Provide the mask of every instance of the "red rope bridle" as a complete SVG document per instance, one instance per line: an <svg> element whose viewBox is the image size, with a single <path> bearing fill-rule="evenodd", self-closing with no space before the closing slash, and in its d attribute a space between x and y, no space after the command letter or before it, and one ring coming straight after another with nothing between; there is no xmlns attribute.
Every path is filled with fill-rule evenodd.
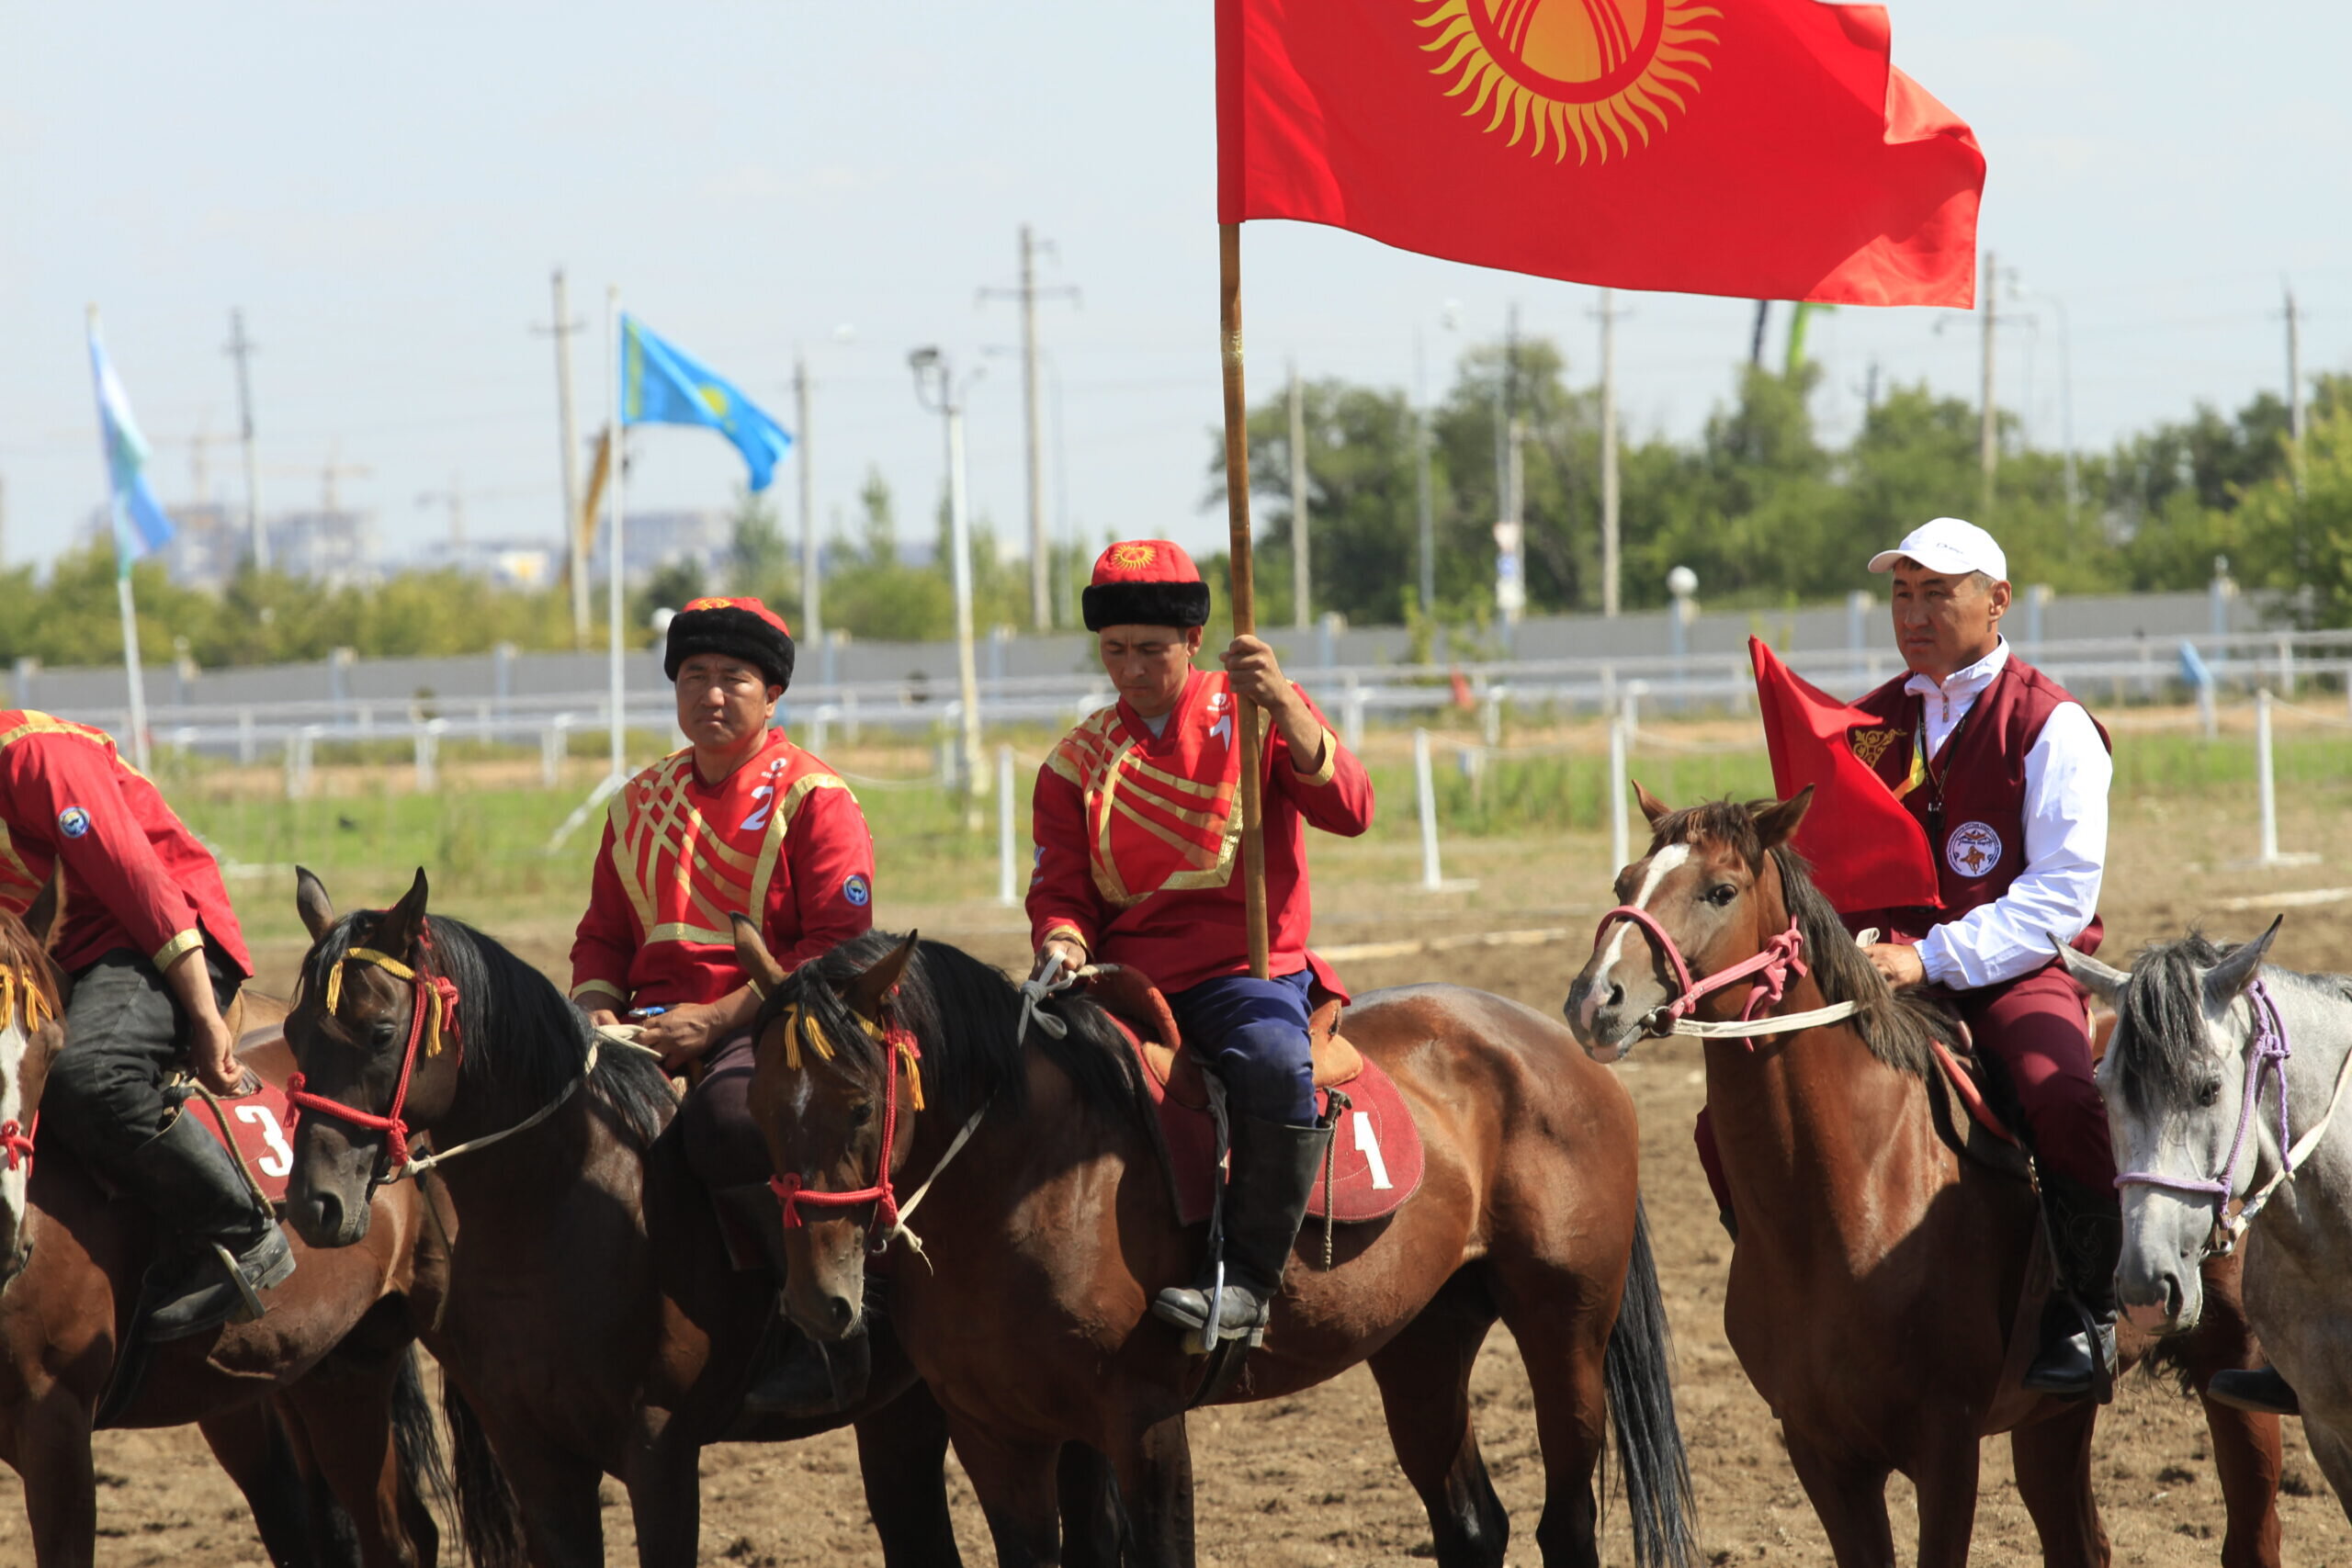
<svg viewBox="0 0 2352 1568"><path fill-rule="evenodd" d="M28 1039L56 1017L56 1009L29 973L0 967L0 1029L20 1022ZM38 1131L39 1112L36 1108L28 1128L13 1118L0 1122L0 1160L10 1173L28 1166L34 1152L34 1137ZM23 1017L17 1018L20 1004Z"/></svg>
<svg viewBox="0 0 2352 1568"><path fill-rule="evenodd" d="M0 1122L0 1160L4 1160L6 1171L14 1172L23 1166L28 1167L34 1153L40 1115L37 1110L33 1115L29 1129L22 1128L15 1118Z"/></svg>
<svg viewBox="0 0 2352 1568"><path fill-rule="evenodd" d="M429 974L376 950L354 946L338 958L328 975L324 1001L327 1011L334 1014L339 1003L344 966L352 961L368 962L413 987L412 1020L396 1085L386 1113L379 1115L306 1090L304 1075L299 1071L288 1077L285 1094L298 1112L311 1111L386 1134L385 1158L395 1181L409 1166L411 1129L403 1113L421 1045L426 1057L439 1055L445 1036L463 1062L463 1043L456 1014L459 998L456 985L445 976ZM431 951L428 926L421 928L417 944L421 957Z"/></svg>
<svg viewBox="0 0 2352 1568"><path fill-rule="evenodd" d="M903 1027L880 1028L861 1019L868 1032L883 1043L888 1064L884 1089L884 1111L876 1177L872 1186L842 1191L820 1191L807 1188L797 1170L771 1178L769 1185L782 1205L782 1223L786 1228L798 1228L807 1224L800 1212L803 1207L844 1208L872 1201L876 1207L868 1227L868 1250L877 1253L886 1249L899 1229L899 1213L891 1169L899 1112L899 1081L901 1066L911 1081L914 1109L922 1109L920 1072L921 1050L914 1035ZM784 1019L791 1066L799 1066L798 1042L804 1037L816 1054L830 1057L832 1050L814 1020L794 1007Z"/></svg>
<svg viewBox="0 0 2352 1568"><path fill-rule="evenodd" d="M1596 952L1611 926L1621 919L1634 923L1671 968L1680 993L1650 1015L1667 1027L1694 1012L1703 998L1747 979L1753 983L1741 1020L1752 1021L1781 1003L1791 979L1810 973L1802 956L1804 935L1793 915L1787 930L1768 940L1759 953L1712 976L1697 979L1671 936L1655 917L1636 906L1621 905L1603 914L1593 939Z"/></svg>

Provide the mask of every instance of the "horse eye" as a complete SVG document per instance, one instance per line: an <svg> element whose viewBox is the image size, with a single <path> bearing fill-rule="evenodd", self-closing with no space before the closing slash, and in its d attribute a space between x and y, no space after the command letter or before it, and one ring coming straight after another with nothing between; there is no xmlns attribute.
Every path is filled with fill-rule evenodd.
<svg viewBox="0 0 2352 1568"><path fill-rule="evenodd" d="M390 1019L374 1023L370 1032L378 1045L390 1045L393 1042L396 1031L393 1023Z"/></svg>
<svg viewBox="0 0 2352 1568"><path fill-rule="evenodd" d="M2200 1106L2210 1108L2217 1103L2222 1086L2219 1078L2211 1078L2201 1085L2198 1092L2198 1100Z"/></svg>
<svg viewBox="0 0 2352 1568"><path fill-rule="evenodd" d="M847 1115L853 1127L863 1127L872 1120L873 1109L871 1102L862 1101L852 1105Z"/></svg>
<svg viewBox="0 0 2352 1568"><path fill-rule="evenodd" d="M1726 908L1737 898L1738 889L1735 885L1724 883L1711 888L1704 897L1707 903L1715 908Z"/></svg>

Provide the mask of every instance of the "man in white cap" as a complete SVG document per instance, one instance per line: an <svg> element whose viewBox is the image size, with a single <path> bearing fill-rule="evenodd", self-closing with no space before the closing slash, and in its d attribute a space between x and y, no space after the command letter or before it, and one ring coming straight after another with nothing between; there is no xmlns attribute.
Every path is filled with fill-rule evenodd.
<svg viewBox="0 0 2352 1568"><path fill-rule="evenodd" d="M1894 629L1908 671L1858 703L1879 722L1849 732L1849 743L1921 823L1937 867L1942 908L1849 911L1849 925L1880 927L1886 937L1868 949L1871 962L1894 986L1938 986L1969 1023L1976 1048L2000 1061L2016 1089L2038 1163L2062 1275L2025 1386L2054 1394L2085 1395L2096 1383L2095 1355L2112 1367L2113 1279L2121 1236L2111 1145L2093 1069L2083 998L2050 950L2052 935L2089 953L2102 935L2097 905L2106 852L2111 761L2107 734L2076 698L2015 654L1999 631L2012 595L2003 550L1986 531L1959 518L1936 518L1870 559L1871 571L1891 575Z"/></svg>

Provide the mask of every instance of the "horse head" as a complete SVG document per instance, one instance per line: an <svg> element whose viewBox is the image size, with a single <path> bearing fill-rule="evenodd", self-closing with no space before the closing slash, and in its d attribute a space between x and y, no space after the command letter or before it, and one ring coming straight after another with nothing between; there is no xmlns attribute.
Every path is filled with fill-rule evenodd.
<svg viewBox="0 0 2352 1568"><path fill-rule="evenodd" d="M69 985L49 951L61 924L64 893L53 872L22 918L0 910L0 1287L24 1269L32 1247L25 1227L31 1162L31 1132L48 1071L64 1040L62 1010Z"/></svg>
<svg viewBox="0 0 2352 1568"><path fill-rule="evenodd" d="M1607 1064L1629 1054L1637 1040L1663 1033L1668 1011L1696 981L1757 955L1789 921L1771 851L1792 837L1811 803L1810 787L1786 801L1715 802L1676 812L1635 783L1633 788L1655 834L1646 854L1620 872L1613 886L1618 907L1601 924L1592 954L1571 985L1564 1010L1572 1031L1594 1059Z"/></svg>
<svg viewBox="0 0 2352 1568"><path fill-rule="evenodd" d="M285 1036L300 1073L292 1089L302 1110L295 1139L295 1164L288 1192L288 1214L303 1241L317 1247L356 1245L368 1235L372 1190L405 1163L408 1132L426 1130L455 1100L460 1052L446 1046L447 1003L434 988L427 922L428 883L421 867L406 895L390 910L336 918L325 887L311 872L297 867L297 909L313 942L302 964L300 998L286 1021Z"/></svg>
<svg viewBox="0 0 2352 1568"><path fill-rule="evenodd" d="M2220 949L2197 934L2145 950L2128 974L2054 942L2061 959L2079 984L2117 1009L2118 1021L2098 1076L2118 1161L2124 1236L2117 1276L2118 1300L2132 1322L2146 1331L2169 1334L2195 1328L2202 1310L2200 1263L2218 1234L2228 1199L2251 1191L2264 1150L2259 1062L2248 1060L2263 1024L2250 990L2280 925L2276 922L2257 942Z"/></svg>
<svg viewBox="0 0 2352 1568"><path fill-rule="evenodd" d="M748 919L733 917L738 958L767 996L758 1024L750 1106L778 1174L773 1184L784 1209L787 1279L784 1305L795 1323L818 1340L839 1340L857 1332L863 1318L865 1262L869 1248L887 1242L897 1223L893 1174L911 1145L921 1095L916 1047L897 1023L889 1001L916 950L915 935L831 983L810 963L787 978Z"/></svg>

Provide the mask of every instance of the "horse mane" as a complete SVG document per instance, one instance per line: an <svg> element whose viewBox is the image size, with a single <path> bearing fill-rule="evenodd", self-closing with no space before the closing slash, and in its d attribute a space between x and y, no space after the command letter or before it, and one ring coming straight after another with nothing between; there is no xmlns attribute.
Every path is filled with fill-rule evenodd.
<svg viewBox="0 0 2352 1568"><path fill-rule="evenodd" d="M1028 1107L1027 1044L1034 1043L1069 1077L1082 1106L1112 1117L1134 1117L1147 1132L1154 1126L1136 1055L1105 1012L1090 999L1058 997L1054 1010L1069 1026L1059 1039L1041 1028L1021 1039L1022 996L1001 971L945 942L919 941L889 1004L898 1023L918 1038L926 1100L951 1114L967 1113L986 1102L1016 1118ZM873 930L800 966L770 996L761 1013L761 1029L785 1008L797 1005L812 1017L833 1047L868 1072L888 1071L884 1044L870 1036L842 994L856 976L896 949L903 938Z"/></svg>
<svg viewBox="0 0 2352 1568"><path fill-rule="evenodd" d="M0 970L12 972L38 989L48 1015L53 1019L61 1015L62 973L51 953L34 937L20 917L12 911L0 908ZM0 1027L5 1027L11 1020L0 1016Z"/></svg>
<svg viewBox="0 0 2352 1568"><path fill-rule="evenodd" d="M2143 947L2117 999L2118 1022L2108 1049L2115 1077L2128 1108L2144 1117L2191 1104L2202 1089L2211 1071L2205 1027L2202 975L2243 945L2215 943L2194 927L2180 939ZM2265 964L2265 981L2312 987L2340 1000L2352 1000L2352 978L2329 975L2308 975Z"/></svg>
<svg viewBox="0 0 2352 1568"><path fill-rule="evenodd" d="M1804 959L1827 1003L1855 1002L1852 1024L1874 1056L1888 1066L1923 1077L1933 1071L1933 1043L1954 1043L1957 1031L1941 1009L1926 998L1894 992L1858 945L1833 905L1812 882L1808 862L1791 846L1781 843L1769 852L1782 881L1784 903L1804 939ZM1720 799L1670 813L1657 824L1652 848L1712 839L1739 854L1754 874L1761 872L1766 852L1753 820L1753 807Z"/></svg>
<svg viewBox="0 0 2352 1568"><path fill-rule="evenodd" d="M509 1097L526 1105L546 1104L580 1077L594 1039L593 1026L541 972L474 927L446 916L431 916L427 922L432 949L425 965L456 984L460 999L456 1017L464 1045L459 1072L460 1089L475 1095ZM639 1147L650 1145L669 1121L676 1104L658 1062L635 1051L607 1050L599 1053L588 1087L616 1111ZM340 918L314 944L303 961L299 993L322 995L331 969L385 911L363 910Z"/></svg>

